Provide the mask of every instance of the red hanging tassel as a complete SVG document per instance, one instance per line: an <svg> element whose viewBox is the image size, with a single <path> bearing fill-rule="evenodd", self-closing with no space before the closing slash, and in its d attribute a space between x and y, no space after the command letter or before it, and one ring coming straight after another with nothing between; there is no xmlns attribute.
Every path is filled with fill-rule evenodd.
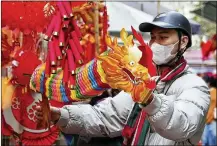
<svg viewBox="0 0 217 146"><path fill-rule="evenodd" d="M66 20L64 21L63 22L62 28L64 29L67 29L69 26L69 20Z"/></svg>
<svg viewBox="0 0 217 146"><path fill-rule="evenodd" d="M107 9L105 5L103 11L104 11L103 14L103 19L102 17L103 21L103 30L102 43L103 47L102 48L102 52L99 53L101 53L106 51L107 50L107 46L105 40L106 34L107 36L108 26L108 20Z"/></svg>
<svg viewBox="0 0 217 146"><path fill-rule="evenodd" d="M73 75L75 74L76 65L75 62L72 52L71 48L70 50L69 48L67 51L68 62L69 68L70 73Z"/></svg>
<svg viewBox="0 0 217 146"><path fill-rule="evenodd" d="M61 29L60 28L59 41L59 45L60 47L64 47L65 43L64 45L65 41L65 36L63 35L65 35L63 30Z"/></svg>
<svg viewBox="0 0 217 146"><path fill-rule="evenodd" d="M87 42L87 48L85 49L86 53L85 54L86 58L86 62L87 62L91 61L94 57L94 52L93 45L89 42Z"/></svg>
<svg viewBox="0 0 217 146"><path fill-rule="evenodd" d="M71 21L74 29L79 39L81 39L82 36L79 28L77 25L76 20L72 19L72 21Z"/></svg>
<svg viewBox="0 0 217 146"><path fill-rule="evenodd" d="M59 49L58 41L59 40L55 39L54 38L53 45L55 49L55 53L57 57L58 60L61 60L62 58L62 53L60 47Z"/></svg>
<svg viewBox="0 0 217 146"><path fill-rule="evenodd" d="M71 75L70 74L69 80L70 84L70 88L73 89L74 89L75 85L75 76Z"/></svg>
<svg viewBox="0 0 217 146"><path fill-rule="evenodd" d="M48 41L51 36L54 29L56 18L55 14L52 18L51 22L48 27L44 37L44 39Z"/></svg>
<svg viewBox="0 0 217 146"><path fill-rule="evenodd" d="M69 80L69 71L68 64L68 60L67 59L63 62L65 63L64 66L63 78L63 82L64 84L68 82Z"/></svg>
<svg viewBox="0 0 217 146"><path fill-rule="evenodd" d="M55 18L55 23L53 35L56 36L58 36L60 31L61 23L61 15L59 11L57 11Z"/></svg>
<svg viewBox="0 0 217 146"><path fill-rule="evenodd" d="M50 52L49 54L50 50L48 50L48 52L46 60L45 73L45 77L49 77L50 75L51 65L50 62L51 64L50 59Z"/></svg>
<svg viewBox="0 0 217 146"><path fill-rule="evenodd" d="M84 54L84 50L81 45L77 35L75 31L73 31L72 30L71 35L76 46L77 47L80 54Z"/></svg>
<svg viewBox="0 0 217 146"><path fill-rule="evenodd" d="M57 4L58 7L62 16L64 19L65 20L69 19L68 18L66 11L62 3L63 2L58 1Z"/></svg>
<svg viewBox="0 0 217 146"><path fill-rule="evenodd" d="M81 64L82 64L83 61L80 54L79 53L77 48L73 40L71 39L70 38L69 42L71 49L76 60L78 60L78 63Z"/></svg>
<svg viewBox="0 0 217 146"><path fill-rule="evenodd" d="M49 41L48 44L50 57L51 65L54 66L56 65L56 57L54 45L53 41Z"/></svg>
<svg viewBox="0 0 217 146"><path fill-rule="evenodd" d="M70 17L73 17L72 8L70 4L70 2L65 1L63 2L62 3L67 13Z"/></svg>

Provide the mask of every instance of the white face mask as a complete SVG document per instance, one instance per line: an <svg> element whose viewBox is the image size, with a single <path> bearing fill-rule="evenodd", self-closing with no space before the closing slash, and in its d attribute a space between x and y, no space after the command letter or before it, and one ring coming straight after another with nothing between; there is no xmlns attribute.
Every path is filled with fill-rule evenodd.
<svg viewBox="0 0 217 146"><path fill-rule="evenodd" d="M174 47L179 41L175 43L170 45L165 46L154 42L151 46L151 49L153 53L153 60L155 64L160 65L168 63L169 61L175 57L177 53L173 54L170 53L173 51Z"/></svg>

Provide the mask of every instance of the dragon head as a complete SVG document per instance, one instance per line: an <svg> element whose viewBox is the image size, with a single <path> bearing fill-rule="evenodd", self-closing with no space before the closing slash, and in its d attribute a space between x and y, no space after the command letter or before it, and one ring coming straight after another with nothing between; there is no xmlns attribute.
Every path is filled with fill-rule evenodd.
<svg viewBox="0 0 217 146"><path fill-rule="evenodd" d="M103 69L105 73L105 78L108 84L113 88L117 89L121 89L127 92L133 93L133 96L137 96L139 101L140 96L144 96L146 93L142 93L142 89L143 91L148 88L146 87L152 88L150 82L150 77L149 73L148 68L144 66L139 63L141 58L142 58L142 52L133 41L133 35L128 35L124 28L123 28L120 33L120 37L124 44L123 46L120 46L117 41L117 37L112 40L110 36L106 36L106 43L111 49L105 53L99 56L98 55L98 59L102 61L101 64ZM142 95L135 95L139 93L144 94Z"/></svg>

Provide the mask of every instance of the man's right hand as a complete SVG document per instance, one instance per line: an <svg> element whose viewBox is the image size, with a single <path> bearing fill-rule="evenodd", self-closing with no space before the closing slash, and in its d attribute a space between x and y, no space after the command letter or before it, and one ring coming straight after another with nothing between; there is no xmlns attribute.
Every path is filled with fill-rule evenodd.
<svg viewBox="0 0 217 146"><path fill-rule="evenodd" d="M60 112L59 108L58 108L51 106L50 107L50 113L51 121L54 122L58 120L59 120L61 114L60 113ZM41 106L37 106L36 109L36 114L35 112L37 120L38 123L42 121L43 119L43 114L42 107Z"/></svg>

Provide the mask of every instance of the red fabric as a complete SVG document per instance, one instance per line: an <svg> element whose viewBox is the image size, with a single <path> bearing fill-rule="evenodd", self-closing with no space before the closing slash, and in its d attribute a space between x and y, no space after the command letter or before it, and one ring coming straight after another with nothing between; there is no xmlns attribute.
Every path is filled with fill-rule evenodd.
<svg viewBox="0 0 217 146"><path fill-rule="evenodd" d="M143 110L141 111L140 112L136 118L136 121L134 125L133 124L131 128L130 125L125 125L122 131L122 136L127 139L127 144L125 143L123 143L123 146L130 145L134 145L132 144L131 143L134 137L134 135L136 136L135 139L134 144L137 144L138 142L141 131L146 118L146 114ZM138 124L138 129L137 127ZM137 133L136 131L137 128Z"/></svg>
<svg viewBox="0 0 217 146"><path fill-rule="evenodd" d="M12 112L16 120L23 126L32 130L39 130L41 129L37 129L37 123L30 119L29 117L35 119L34 111L36 107L39 103L35 102L36 104L32 106L28 113L27 109L34 101L34 100L29 91L25 93L21 92L23 91L23 87L19 86L16 88L16 92L14 94L12 99L17 96L16 100L12 100L12 101L16 101L20 103L19 105L15 106L16 107L20 107L16 109L11 106ZM59 129L55 126L51 127L50 132L49 130L45 132L37 133L35 133L27 131L24 129L23 133L20 135L19 136L22 142L22 144L29 146L36 145L51 145L55 142L58 137L59 133ZM51 104L52 105L56 105L60 107L63 106L58 103L52 101ZM16 102L12 102L12 106L15 104L16 104ZM9 128L7 127L9 131L10 125ZM10 130L13 131L13 130L14 129Z"/></svg>
<svg viewBox="0 0 217 146"><path fill-rule="evenodd" d="M137 131L137 134L136 132L134 143L131 144L133 145L137 145L138 143L139 138L142 131L143 125L145 121L147 113L146 115L146 113L143 109L141 112L141 117L139 119Z"/></svg>
<svg viewBox="0 0 217 146"><path fill-rule="evenodd" d="M161 70L161 75L160 77L161 81L165 82L168 81L172 80L174 77L183 71L184 71L185 68L187 64L187 62L184 58L183 56L180 60L173 65L169 67L163 67L159 70ZM176 69L174 68L178 66L181 65L177 70L173 70ZM170 75L167 74L170 73Z"/></svg>
<svg viewBox="0 0 217 146"><path fill-rule="evenodd" d="M122 131L122 135L128 139L131 139L133 137L133 133L135 132L137 124L138 124L139 119L141 112L140 113L137 118L136 120L136 124L135 122L134 127L131 127L127 125L125 125L124 129Z"/></svg>
<svg viewBox="0 0 217 146"><path fill-rule="evenodd" d="M208 58L211 51L211 49L212 43L209 39L206 43L202 42L201 45L202 56L202 60L206 60Z"/></svg>
<svg viewBox="0 0 217 146"><path fill-rule="evenodd" d="M49 102L51 105L52 106L60 108L64 106L65 104L63 102L59 102L54 100L49 100Z"/></svg>
<svg viewBox="0 0 217 146"><path fill-rule="evenodd" d="M217 34L213 35L211 39L206 42L201 42L201 46L202 56L202 60L204 60L208 59L209 56L211 52L213 52L217 49L216 44L216 35Z"/></svg>
<svg viewBox="0 0 217 146"><path fill-rule="evenodd" d="M59 135L59 131L56 126L54 126L50 129L51 130L43 133L33 133L26 131L25 130L22 134L22 144L29 146L36 145L52 145L57 139Z"/></svg>
<svg viewBox="0 0 217 146"><path fill-rule="evenodd" d="M7 1L3 1L5 2L2 2L2 26L4 26L8 25L11 29L20 28L21 30L21 31L29 29L27 30L29 30L38 32L44 28L49 21L49 18L46 18L44 15L43 9L47 2L24 2L20 1L18 2L12 1L14 2ZM49 2L52 4L55 2Z"/></svg>
<svg viewBox="0 0 217 146"><path fill-rule="evenodd" d="M107 46L105 40L106 35L108 30L108 18L106 5L105 7L104 5L103 12L104 10L103 15L103 19L102 17L103 21L103 29L102 44L102 49L100 53L100 54L106 51L107 50Z"/></svg>
<svg viewBox="0 0 217 146"><path fill-rule="evenodd" d="M40 63L41 65L41 61L38 59L37 55L31 52L24 52L20 57L19 54L17 58L14 59L19 62L18 67L13 67L13 75L15 78L15 79L19 84L24 85L28 85L30 80L30 76L23 75L26 74L31 75L35 69Z"/></svg>

